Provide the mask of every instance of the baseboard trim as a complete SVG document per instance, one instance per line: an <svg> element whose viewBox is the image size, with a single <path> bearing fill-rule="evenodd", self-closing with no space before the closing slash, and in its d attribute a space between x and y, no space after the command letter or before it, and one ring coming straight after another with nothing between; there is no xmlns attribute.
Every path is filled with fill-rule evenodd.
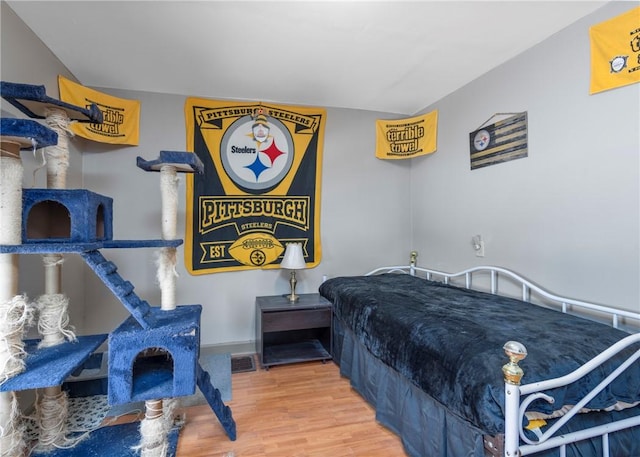
<svg viewBox="0 0 640 457"><path fill-rule="evenodd" d="M213 354L222 353L228 353L233 356L240 355L249 355L255 353L255 341L247 341L245 342L225 343L221 344L205 345L201 345L201 353L215 353Z"/></svg>

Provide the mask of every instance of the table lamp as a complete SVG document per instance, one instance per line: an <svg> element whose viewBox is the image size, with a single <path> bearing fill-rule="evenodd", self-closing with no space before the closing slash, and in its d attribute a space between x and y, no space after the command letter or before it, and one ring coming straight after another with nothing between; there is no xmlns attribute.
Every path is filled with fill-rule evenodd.
<svg viewBox="0 0 640 457"><path fill-rule="evenodd" d="M297 281L295 271L297 270L306 268L306 264L305 262L301 243L287 243L282 263L281 261L280 266L282 268L291 270L290 277L291 294L287 296L290 302L293 303L298 302L299 296L295 294L295 289Z"/></svg>

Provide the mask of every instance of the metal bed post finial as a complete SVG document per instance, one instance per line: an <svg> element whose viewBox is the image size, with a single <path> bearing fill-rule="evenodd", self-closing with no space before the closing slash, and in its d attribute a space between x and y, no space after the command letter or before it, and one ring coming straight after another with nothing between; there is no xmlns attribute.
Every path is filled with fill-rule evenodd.
<svg viewBox="0 0 640 457"><path fill-rule="evenodd" d="M413 276L415 276L415 269L417 261L417 257L418 255L417 251L411 251L410 256L410 274Z"/></svg>
<svg viewBox="0 0 640 457"><path fill-rule="evenodd" d="M518 365L519 361L523 360L527 355L526 347L522 344L516 341L508 341L503 347L505 354L509 357L510 361L502 367L502 369L504 376L505 382L514 385L520 385L521 378L523 377L524 373L520 366Z"/></svg>
<svg viewBox="0 0 640 457"><path fill-rule="evenodd" d="M524 373L518 363L527 356L527 351L524 345L516 341L509 341L502 346L505 353L509 357L510 361L502 367L505 384L505 401L504 410L505 422L504 445L504 457L517 457L521 455L519 451L519 431L517 423L520 401L519 385Z"/></svg>

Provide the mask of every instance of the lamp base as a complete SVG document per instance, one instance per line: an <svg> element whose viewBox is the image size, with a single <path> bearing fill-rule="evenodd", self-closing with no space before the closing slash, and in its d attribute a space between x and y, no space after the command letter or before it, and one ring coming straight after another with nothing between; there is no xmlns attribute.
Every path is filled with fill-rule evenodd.
<svg viewBox="0 0 640 457"><path fill-rule="evenodd" d="M290 294L292 295L286 295L286 297L290 303L295 303L299 301L300 296L295 294Z"/></svg>
<svg viewBox="0 0 640 457"><path fill-rule="evenodd" d="M298 301L299 300L299 296L295 293L295 290L297 282L296 277L295 270L291 270L290 279L291 294L287 296L288 299L290 303L294 303Z"/></svg>

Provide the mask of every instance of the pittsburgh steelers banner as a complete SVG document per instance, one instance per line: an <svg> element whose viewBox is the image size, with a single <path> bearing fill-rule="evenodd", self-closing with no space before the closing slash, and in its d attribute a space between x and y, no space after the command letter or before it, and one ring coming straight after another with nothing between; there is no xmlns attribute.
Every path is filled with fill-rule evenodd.
<svg viewBox="0 0 640 457"><path fill-rule="evenodd" d="M95 103L103 114L103 124L89 123L72 123L70 127L74 134L98 142L114 144L139 145L139 129L140 101L123 99L111 96L80 85L59 75L58 79L60 99L65 102L84 107Z"/></svg>
<svg viewBox="0 0 640 457"><path fill-rule="evenodd" d="M326 112L322 109L255 103L245 103L188 98L185 105L188 150L197 154L206 168L203 175L187 175L187 197L185 255L186 268L192 275L260 268L278 268L287 243L294 242L301 243L307 267L314 267L320 262L321 250L319 227L321 170L324 130Z"/></svg>
<svg viewBox="0 0 640 457"><path fill-rule="evenodd" d="M437 139L437 121L438 113L437 110L420 116L398 120L376 120L376 157L380 159L405 159L424 155L432 153L436 151Z"/></svg>
<svg viewBox="0 0 640 457"><path fill-rule="evenodd" d="M508 161L528 157L527 111L509 117L490 125L485 126L469 134L470 150L471 170Z"/></svg>
<svg viewBox="0 0 640 457"><path fill-rule="evenodd" d="M594 26L589 29L591 49L591 75L590 94L592 94L635 83L640 82L640 6L618 16Z"/></svg>

